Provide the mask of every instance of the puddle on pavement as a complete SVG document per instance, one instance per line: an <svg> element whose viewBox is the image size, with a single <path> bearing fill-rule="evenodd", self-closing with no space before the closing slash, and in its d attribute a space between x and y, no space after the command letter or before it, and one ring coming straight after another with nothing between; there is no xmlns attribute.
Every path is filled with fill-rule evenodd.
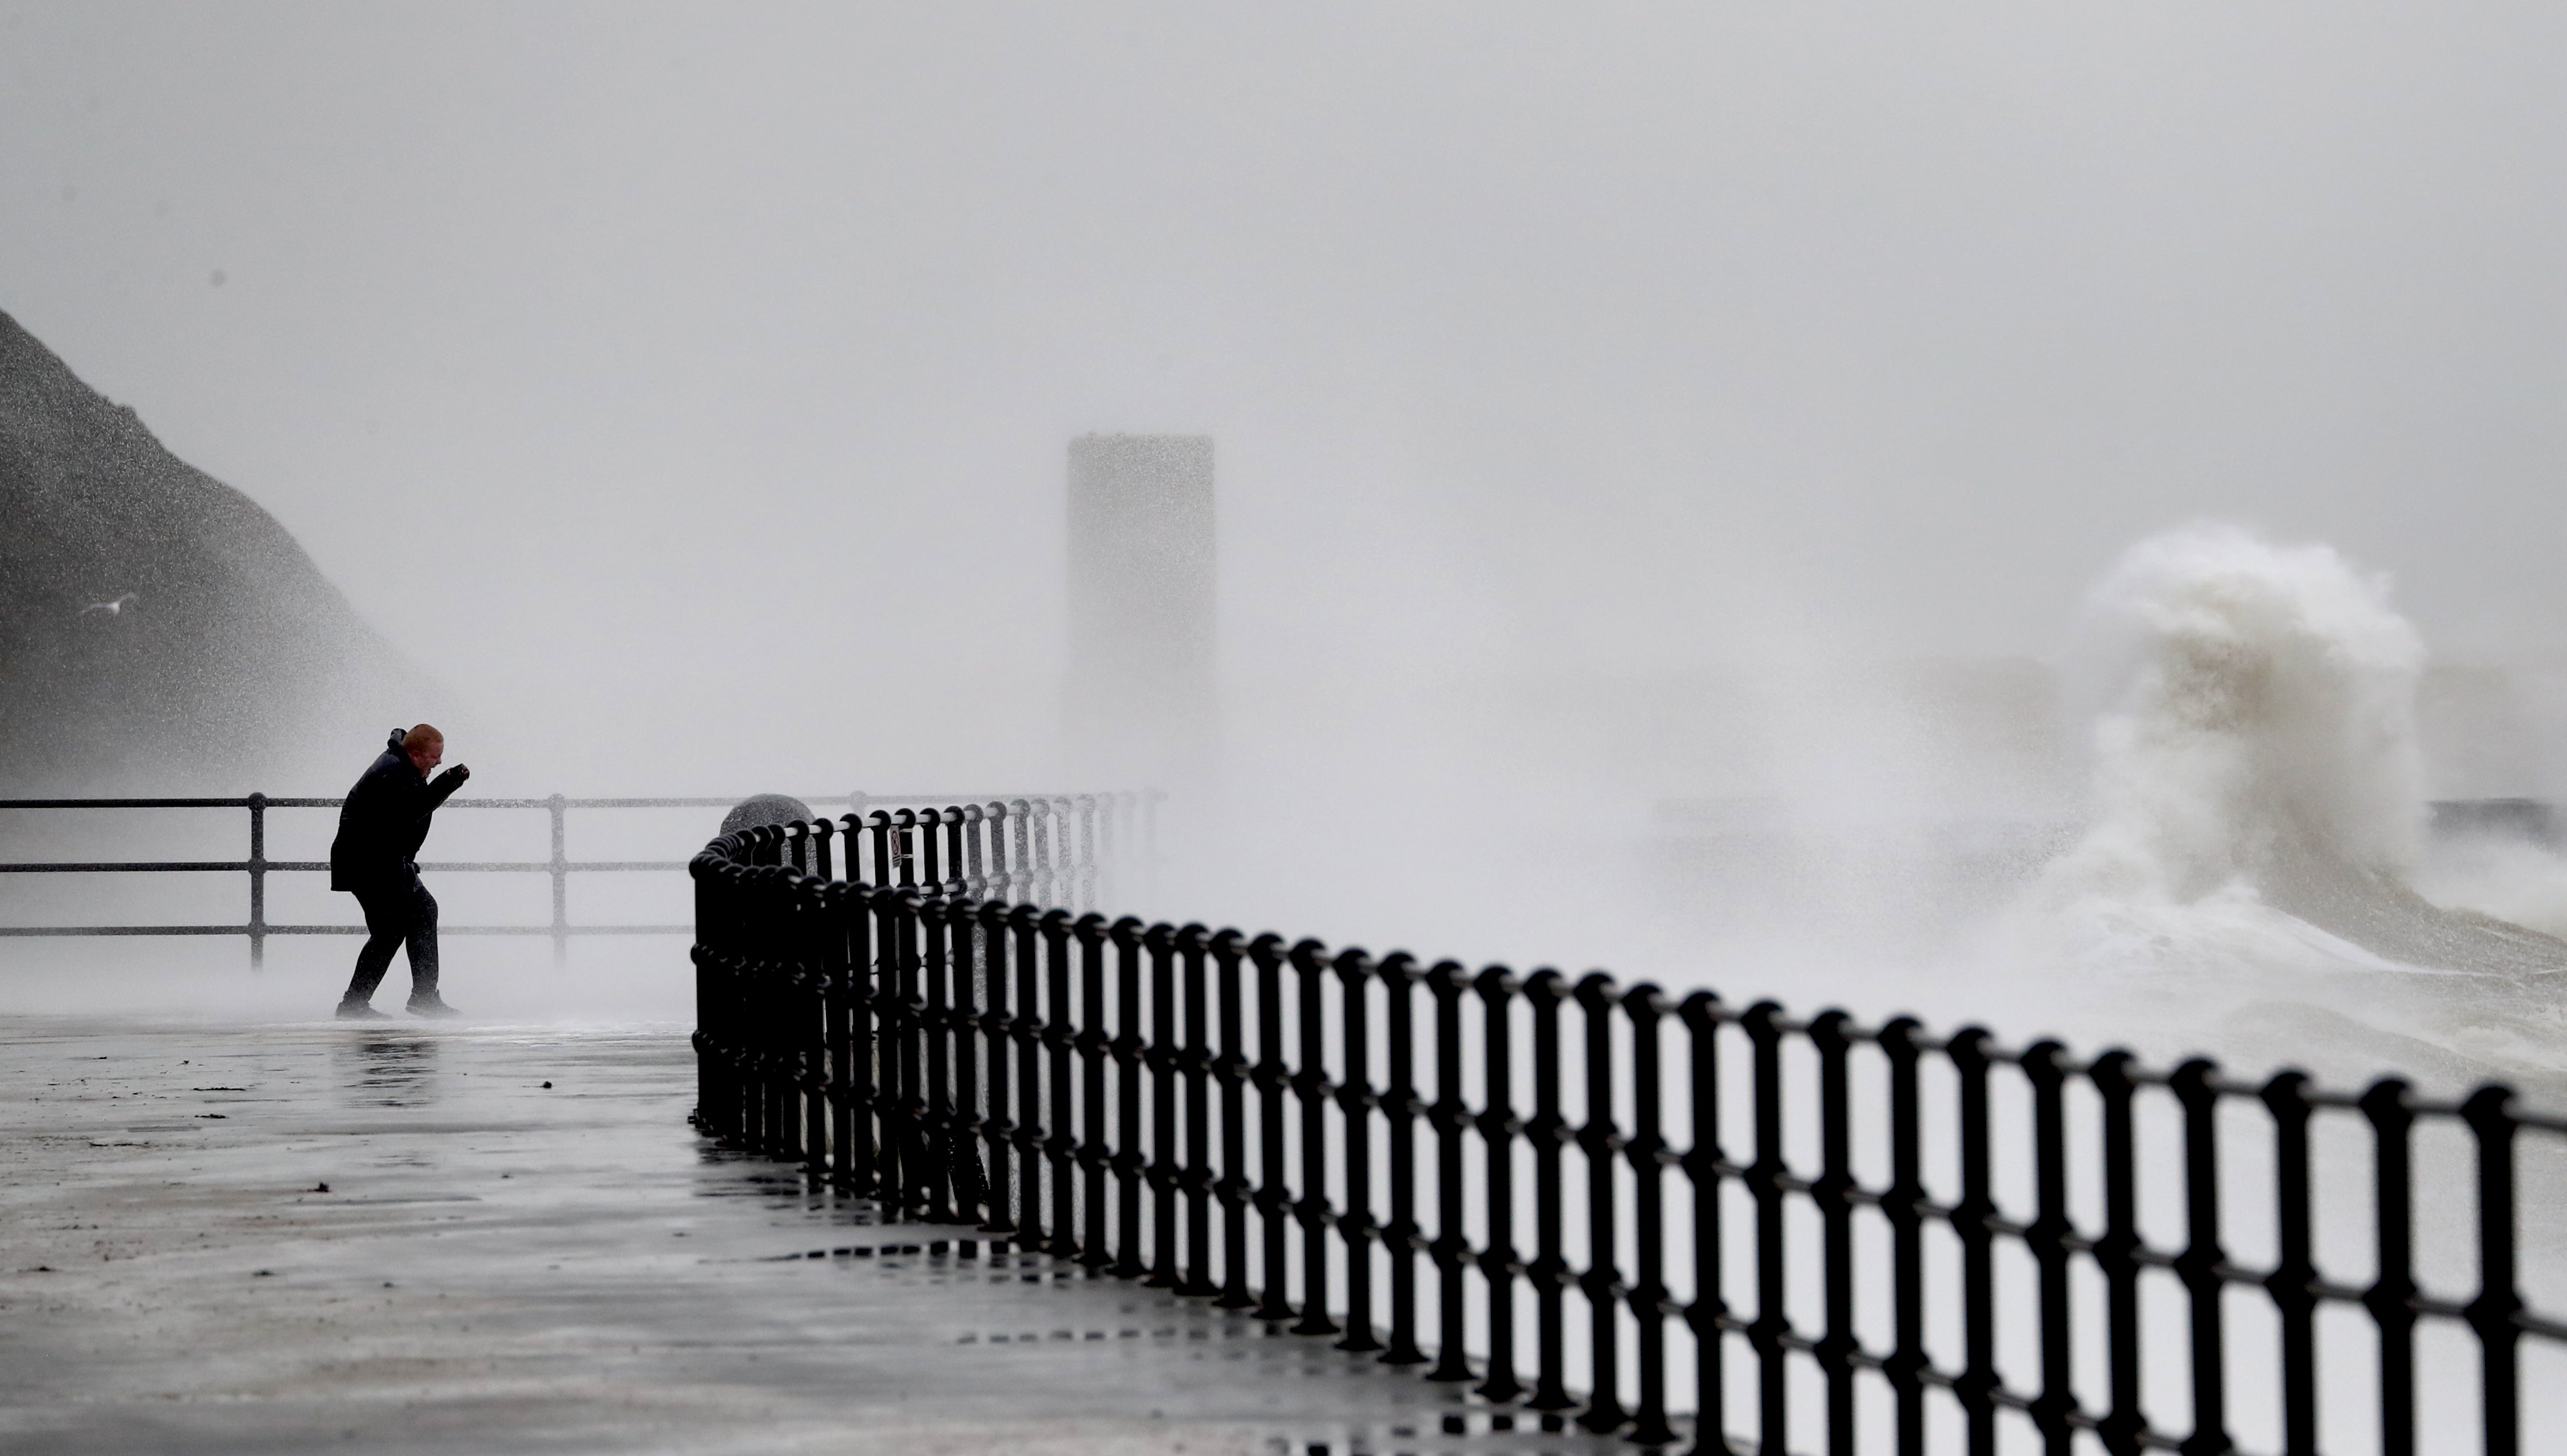
<svg viewBox="0 0 2567 1456"><path fill-rule="evenodd" d="M352 1104L391 1107L423 1107L436 1105L441 1090L438 1069L441 1050L437 1036L370 1033L334 1047L332 1059L337 1085L354 1096L344 1099Z"/></svg>

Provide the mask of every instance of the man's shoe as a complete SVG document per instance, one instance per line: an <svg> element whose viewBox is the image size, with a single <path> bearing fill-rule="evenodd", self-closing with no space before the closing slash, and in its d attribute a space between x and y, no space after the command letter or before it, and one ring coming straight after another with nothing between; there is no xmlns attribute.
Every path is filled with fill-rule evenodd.
<svg viewBox="0 0 2567 1456"><path fill-rule="evenodd" d="M427 1018L456 1018L463 1014L446 1004L438 997L432 994L425 997L414 996L407 1004L407 1010L412 1015Z"/></svg>
<svg viewBox="0 0 2567 1456"><path fill-rule="evenodd" d="M388 1015L374 1009L370 1004L362 1002L344 1002L337 1008L336 1017L341 1019L368 1020L391 1019Z"/></svg>

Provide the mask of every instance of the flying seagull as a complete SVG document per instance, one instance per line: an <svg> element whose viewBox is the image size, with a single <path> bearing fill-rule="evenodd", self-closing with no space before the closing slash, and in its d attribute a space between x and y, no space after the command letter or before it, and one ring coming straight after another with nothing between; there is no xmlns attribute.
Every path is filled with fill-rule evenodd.
<svg viewBox="0 0 2567 1456"><path fill-rule="evenodd" d="M80 616L96 612L103 612L112 616L120 616L124 605L139 600L137 593L127 592L111 601L90 603L81 609Z"/></svg>

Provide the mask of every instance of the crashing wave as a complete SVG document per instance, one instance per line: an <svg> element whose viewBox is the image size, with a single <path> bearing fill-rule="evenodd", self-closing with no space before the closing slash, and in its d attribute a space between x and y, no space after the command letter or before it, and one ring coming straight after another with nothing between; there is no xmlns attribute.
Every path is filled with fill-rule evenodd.
<svg viewBox="0 0 2567 1456"><path fill-rule="evenodd" d="M2567 973L2567 942L2481 913L2434 904L2416 889L2427 817L2413 706L2424 652L2414 628L2390 605L2386 579L2362 573L2326 545L2278 546L2229 525L2197 524L2135 545L2093 593L2090 606L2112 645L2120 691L2095 728L2097 816L2082 839L2043 873L2039 899L2071 928L2078 959L2107 965L2203 968L2224 964L2276 970L2426 971L2518 981Z"/></svg>

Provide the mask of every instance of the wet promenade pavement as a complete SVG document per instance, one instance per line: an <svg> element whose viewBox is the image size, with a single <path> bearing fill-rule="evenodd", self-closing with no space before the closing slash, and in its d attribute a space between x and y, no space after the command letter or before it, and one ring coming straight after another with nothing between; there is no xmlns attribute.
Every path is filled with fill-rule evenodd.
<svg viewBox="0 0 2567 1456"><path fill-rule="evenodd" d="M0 1018L0 1452L769 1452L1255 1453L1631 1451L1623 1442L1494 1427L1509 1420L1423 1379L1216 1310L923 1225L875 1227L865 1204L808 1190L791 1169L711 1151L686 1124L694 1062L682 1033L389 1023L235 1027Z"/></svg>

